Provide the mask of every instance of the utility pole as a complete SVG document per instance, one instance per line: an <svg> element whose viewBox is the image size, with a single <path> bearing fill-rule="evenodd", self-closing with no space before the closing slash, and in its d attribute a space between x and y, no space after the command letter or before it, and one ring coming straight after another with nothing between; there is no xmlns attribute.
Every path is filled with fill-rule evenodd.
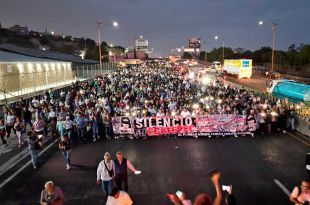
<svg viewBox="0 0 310 205"><path fill-rule="evenodd" d="M98 41L99 55L100 69L102 68L102 60L101 51L101 47L100 32L100 25L103 23L99 22L96 22L97 26L98 36Z"/></svg>

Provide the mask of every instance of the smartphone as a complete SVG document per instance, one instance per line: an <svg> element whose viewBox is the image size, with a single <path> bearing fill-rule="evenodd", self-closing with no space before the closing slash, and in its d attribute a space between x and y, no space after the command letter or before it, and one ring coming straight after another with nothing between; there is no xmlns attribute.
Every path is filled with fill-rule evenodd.
<svg viewBox="0 0 310 205"><path fill-rule="evenodd" d="M137 175L141 174L141 171L135 171L134 173Z"/></svg>
<svg viewBox="0 0 310 205"><path fill-rule="evenodd" d="M180 199L182 195L182 192L181 191L177 191L176 194L178 197Z"/></svg>
<svg viewBox="0 0 310 205"><path fill-rule="evenodd" d="M222 190L225 191L230 192L231 189L230 186L226 185L222 185Z"/></svg>

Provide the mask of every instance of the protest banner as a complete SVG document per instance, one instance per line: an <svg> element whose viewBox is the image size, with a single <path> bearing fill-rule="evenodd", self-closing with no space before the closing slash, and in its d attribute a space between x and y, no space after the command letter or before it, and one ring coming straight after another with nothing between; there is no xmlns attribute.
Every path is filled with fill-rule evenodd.
<svg viewBox="0 0 310 205"><path fill-rule="evenodd" d="M112 120L113 131L115 135L126 135L126 134L138 136L163 136L167 135L190 136L196 135L196 136L219 135L247 134L250 134L255 131L255 123L246 123L246 115L241 115L224 114L220 115L215 115L193 116L178 116L144 117L143 118L122 116L118 117L113 117Z"/></svg>

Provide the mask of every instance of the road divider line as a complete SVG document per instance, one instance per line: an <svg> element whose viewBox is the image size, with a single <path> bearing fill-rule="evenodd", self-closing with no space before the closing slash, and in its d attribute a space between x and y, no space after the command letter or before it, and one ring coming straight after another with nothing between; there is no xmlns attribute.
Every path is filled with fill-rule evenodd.
<svg viewBox="0 0 310 205"><path fill-rule="evenodd" d="M307 142L303 140L298 137L297 137L292 134L288 132L285 133L290 136L291 137L292 137L298 141L304 144L309 147L310 147L310 143Z"/></svg>
<svg viewBox="0 0 310 205"><path fill-rule="evenodd" d="M289 197L290 197L290 192L279 180L275 179L273 180L278 187Z"/></svg>
<svg viewBox="0 0 310 205"><path fill-rule="evenodd" d="M22 171L29 165L32 163L31 160L29 161L23 166L19 169L13 174L0 184L0 189L1 189L16 176ZM45 152L51 147L58 142L56 141L54 142L53 142L50 144L37 155L40 156Z"/></svg>

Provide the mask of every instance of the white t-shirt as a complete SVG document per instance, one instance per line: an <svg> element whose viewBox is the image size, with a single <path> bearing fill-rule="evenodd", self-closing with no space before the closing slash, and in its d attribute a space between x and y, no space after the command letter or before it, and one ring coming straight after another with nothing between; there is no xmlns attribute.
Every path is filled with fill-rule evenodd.
<svg viewBox="0 0 310 205"><path fill-rule="evenodd" d="M108 196L107 200L106 205L132 205L133 203L133 202L130 197L129 194L123 191L120 191L119 197L117 199L111 196Z"/></svg>
<svg viewBox="0 0 310 205"><path fill-rule="evenodd" d="M64 123L65 129L72 129L72 128L74 124L75 123L71 120L66 120Z"/></svg>

